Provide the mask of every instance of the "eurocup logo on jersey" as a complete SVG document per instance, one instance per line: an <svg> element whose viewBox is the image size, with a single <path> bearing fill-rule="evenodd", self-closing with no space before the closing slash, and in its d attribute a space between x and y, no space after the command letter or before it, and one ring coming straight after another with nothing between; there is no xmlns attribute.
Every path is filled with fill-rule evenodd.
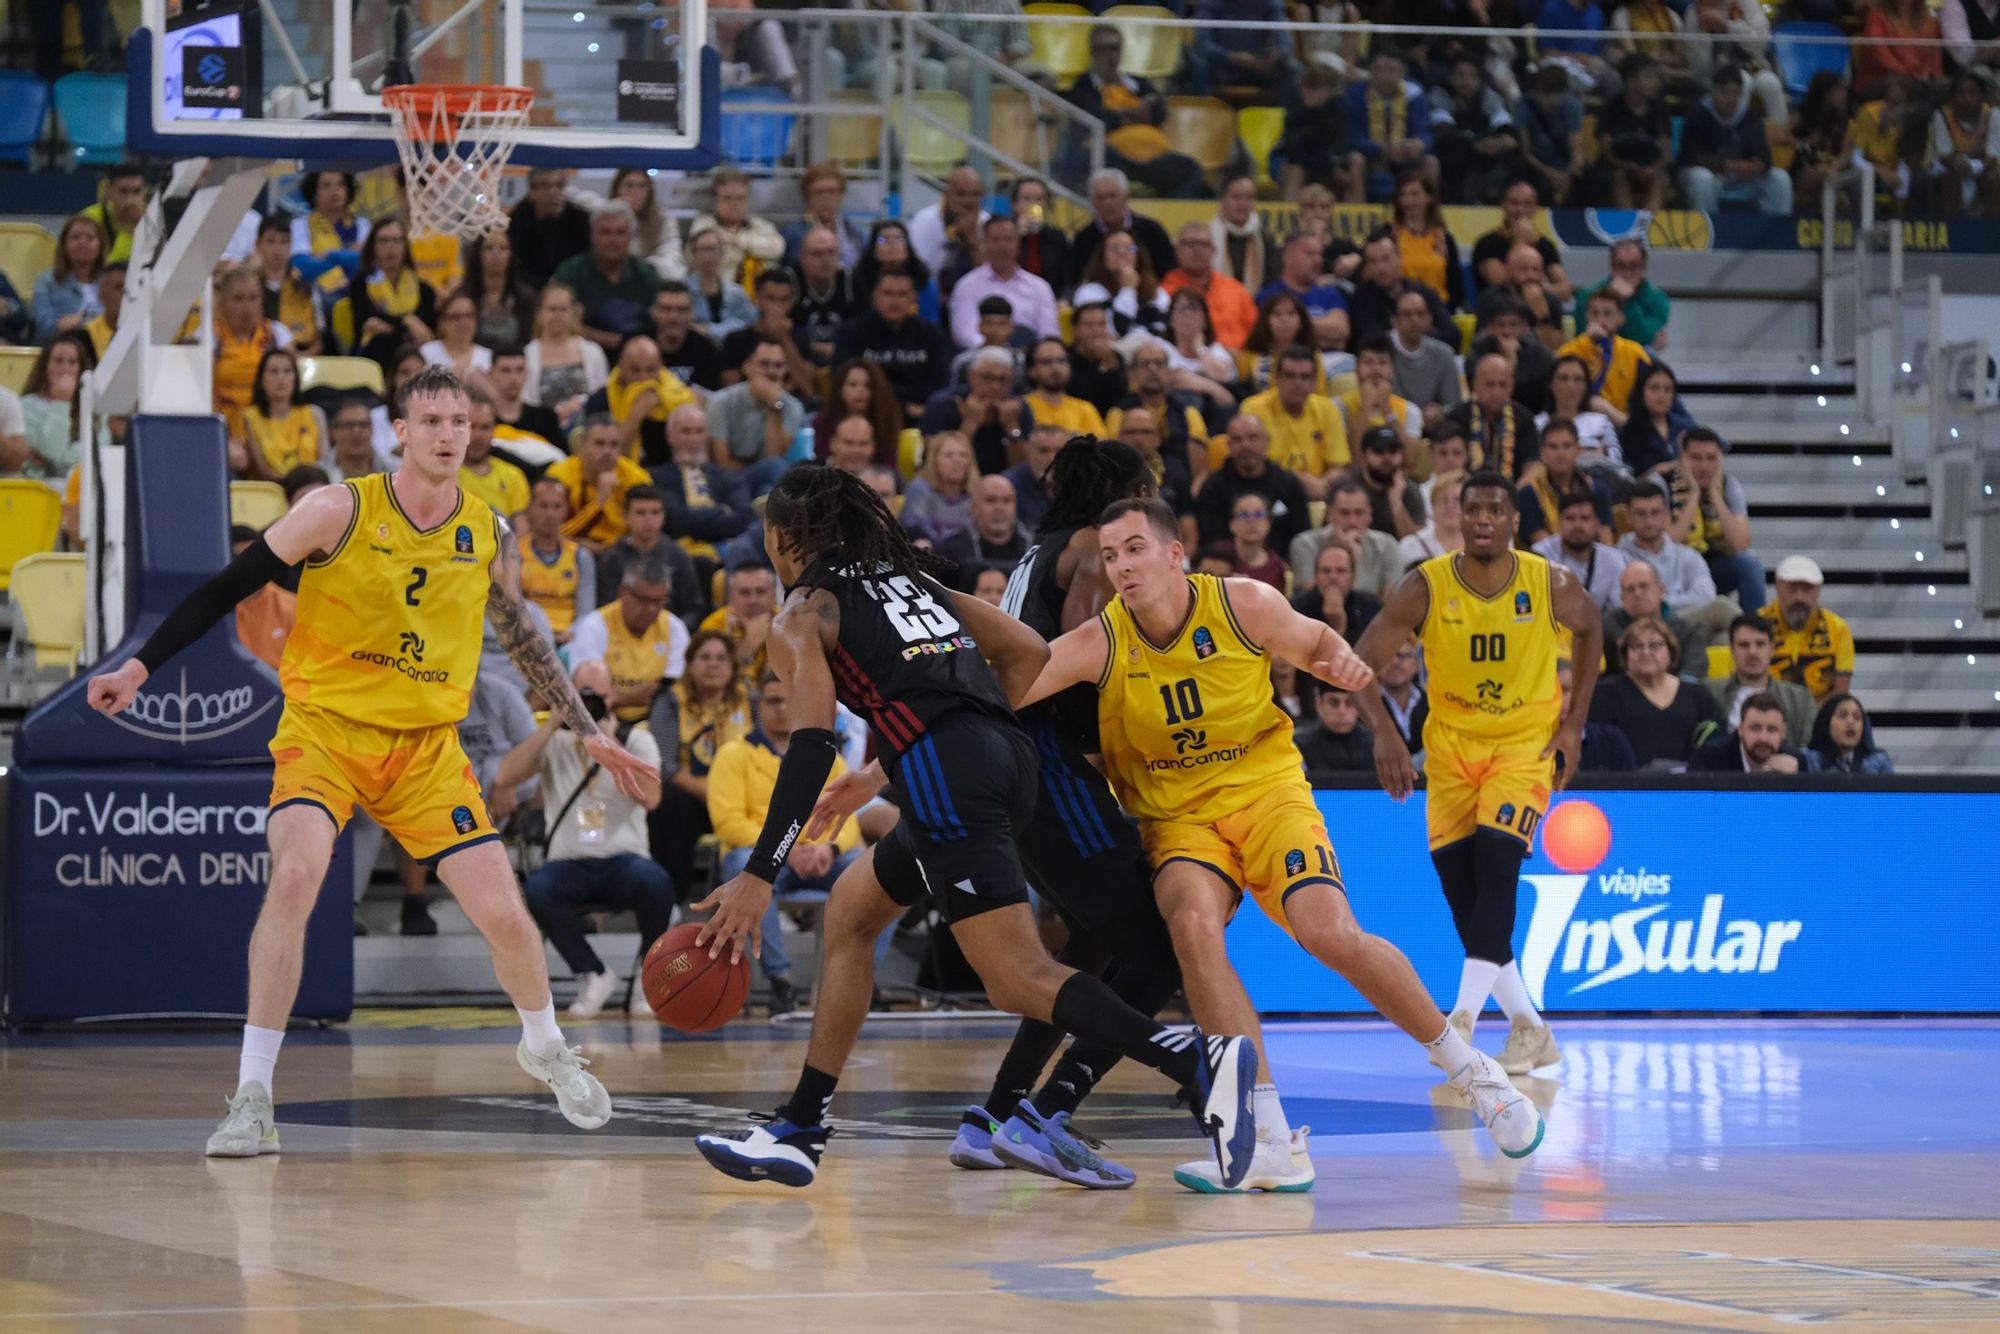
<svg viewBox="0 0 2000 1334"><path fill-rule="evenodd" d="M1774 973L1785 959L1786 946L1800 939L1804 924L1797 920L1726 919L1725 894L1701 891L1697 908L1691 895L1676 900L1673 871L1606 864L1612 845L1612 826L1602 810L1590 801L1571 799L1552 809L1541 825L1543 850L1563 874L1523 874L1521 879L1535 888L1536 900L1518 962L1532 1001L1539 1007L1644 974ZM1614 992L1603 999L1608 1008L1618 1005Z"/></svg>

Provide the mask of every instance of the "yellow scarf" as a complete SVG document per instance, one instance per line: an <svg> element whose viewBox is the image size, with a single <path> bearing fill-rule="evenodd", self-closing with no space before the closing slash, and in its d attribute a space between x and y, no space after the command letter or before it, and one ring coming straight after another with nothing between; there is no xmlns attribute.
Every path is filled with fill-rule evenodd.
<svg viewBox="0 0 2000 1334"><path fill-rule="evenodd" d="M416 313L421 297L419 280L413 268L406 266L392 283L379 271L369 277L366 284L367 294L377 313L386 317L395 318Z"/></svg>
<svg viewBox="0 0 2000 1334"><path fill-rule="evenodd" d="M1382 99L1371 90L1365 96L1368 118L1368 131L1371 141L1386 148L1393 146L1407 137L1408 102L1406 93L1400 90L1390 99Z"/></svg>
<svg viewBox="0 0 2000 1334"><path fill-rule="evenodd" d="M292 332L295 342L310 342L317 332L317 320L312 292L295 269L288 269L276 292L275 309L270 314Z"/></svg>
<svg viewBox="0 0 2000 1334"><path fill-rule="evenodd" d="M716 753L723 744L746 738L752 730L748 707L740 702L731 703L728 696L712 704L704 705L694 699L684 677L673 686L679 707L679 737L682 762L693 776L702 776L708 773Z"/></svg>
<svg viewBox="0 0 2000 1334"><path fill-rule="evenodd" d="M335 250L351 250L357 248L359 235L358 223L351 214L344 214L338 224L328 222L323 214L314 211L307 215L310 253L319 256Z"/></svg>
<svg viewBox="0 0 2000 1334"><path fill-rule="evenodd" d="M1516 431L1514 408L1511 402L1501 413L1497 421L1491 421L1475 403L1470 409L1470 451L1475 467L1491 469L1511 478L1515 475ZM1489 439L1489 428L1493 428Z"/></svg>

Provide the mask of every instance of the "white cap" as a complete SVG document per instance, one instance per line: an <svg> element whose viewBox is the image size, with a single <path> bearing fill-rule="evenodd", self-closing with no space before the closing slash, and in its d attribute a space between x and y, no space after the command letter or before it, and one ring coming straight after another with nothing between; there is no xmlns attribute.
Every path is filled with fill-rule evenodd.
<svg viewBox="0 0 2000 1334"><path fill-rule="evenodd" d="M1776 569L1776 579L1781 582L1803 583L1818 586L1824 583L1823 573L1817 563L1810 557L1800 554L1794 554L1782 560Z"/></svg>

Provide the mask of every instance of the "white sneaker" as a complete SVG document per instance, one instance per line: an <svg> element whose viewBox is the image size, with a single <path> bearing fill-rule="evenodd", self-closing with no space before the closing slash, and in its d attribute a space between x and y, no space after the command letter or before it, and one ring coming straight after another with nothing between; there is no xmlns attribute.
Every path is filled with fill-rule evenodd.
<svg viewBox="0 0 2000 1334"><path fill-rule="evenodd" d="M1497 1147L1509 1158L1527 1158L1541 1143L1545 1133L1545 1122L1538 1108L1516 1088L1493 1058L1475 1050L1474 1060L1449 1080L1450 1085L1467 1098L1476 1114L1487 1127Z"/></svg>
<svg viewBox="0 0 2000 1334"><path fill-rule="evenodd" d="M584 1069L590 1063L580 1056L580 1048L560 1048L546 1057L532 1053L523 1039L517 1046L517 1062L522 1070L548 1085L557 1097L561 1112L572 1124L585 1129L598 1129L609 1121L612 1111L610 1099L602 1084Z"/></svg>
<svg viewBox="0 0 2000 1334"><path fill-rule="evenodd" d="M642 979L635 978L632 983L631 994L628 1006L628 1014L634 1018L658 1024L656 1014L647 998Z"/></svg>
<svg viewBox="0 0 2000 1334"><path fill-rule="evenodd" d="M1508 1038L1497 1056L1498 1064L1509 1075L1525 1075L1536 1069L1556 1064L1562 1057L1547 1024L1537 1024L1523 1019L1513 1021Z"/></svg>
<svg viewBox="0 0 2000 1334"><path fill-rule="evenodd" d="M583 975L571 1003L566 1010L566 1016L575 1019L587 1019L596 1017L617 988L617 977L606 968L596 972Z"/></svg>
<svg viewBox="0 0 2000 1334"><path fill-rule="evenodd" d="M1316 1178L1308 1147L1309 1127L1301 1126L1293 1131L1288 1145L1260 1129L1248 1174L1239 1186L1232 1188L1223 1186L1218 1168L1212 1157L1192 1161L1174 1169L1174 1180L1185 1188L1202 1194L1225 1194L1264 1191L1280 1193L1302 1193L1310 1191Z"/></svg>
<svg viewBox="0 0 2000 1334"><path fill-rule="evenodd" d="M226 1117L207 1142L206 1153L208 1157L231 1158L249 1158L280 1152L279 1139L275 1126L273 1105L269 1094L262 1082L252 1081L242 1085L235 1097L230 1100Z"/></svg>
<svg viewBox="0 0 2000 1334"><path fill-rule="evenodd" d="M1463 1010L1456 1010L1448 1017L1448 1023L1469 1045L1472 1041L1477 1016Z"/></svg>

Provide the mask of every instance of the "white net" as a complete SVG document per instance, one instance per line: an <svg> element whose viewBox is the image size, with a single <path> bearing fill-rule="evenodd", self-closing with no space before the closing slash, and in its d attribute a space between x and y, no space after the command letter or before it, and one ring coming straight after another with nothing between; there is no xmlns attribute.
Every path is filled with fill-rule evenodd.
<svg viewBox="0 0 2000 1334"><path fill-rule="evenodd" d="M384 89L383 100L394 116L400 156L405 175L411 233L475 238L507 225L508 218L500 199L500 183L520 128L526 124L533 99L532 89L506 86L408 85Z"/></svg>

